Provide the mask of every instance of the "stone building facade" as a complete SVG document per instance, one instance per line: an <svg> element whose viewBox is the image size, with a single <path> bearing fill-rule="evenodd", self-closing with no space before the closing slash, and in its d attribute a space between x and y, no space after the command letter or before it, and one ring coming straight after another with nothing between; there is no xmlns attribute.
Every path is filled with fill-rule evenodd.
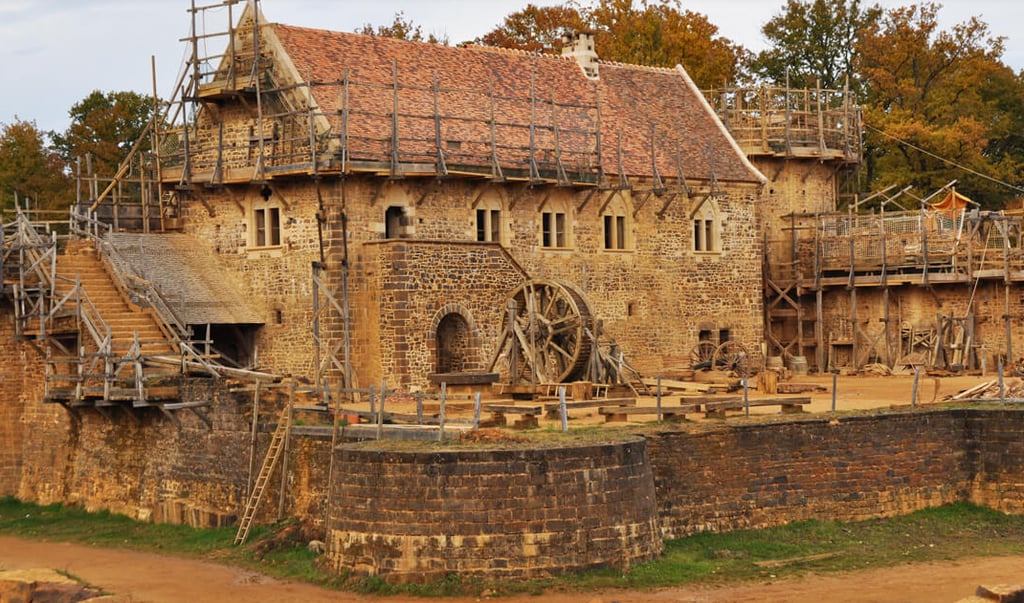
<svg viewBox="0 0 1024 603"><path fill-rule="evenodd" d="M188 183L180 197L180 226L244 282L242 294L266 314L255 336L260 368L314 378L344 355L339 342L347 338L354 385L386 382L404 388L427 388L430 373L488 370L497 348L509 294L526 280L551 280L583 293L589 314L641 372L652 375L685 359L699 338L734 339L759 355L762 336L760 203L763 177L745 158L682 69L660 69L591 61L585 71L573 56L558 57L475 47L459 48L264 23L254 35L251 7L233 31L230 54L198 84L196 122L171 134L162 174L167 184ZM259 83L244 78L259 54ZM322 272L314 287L313 264Z"/></svg>

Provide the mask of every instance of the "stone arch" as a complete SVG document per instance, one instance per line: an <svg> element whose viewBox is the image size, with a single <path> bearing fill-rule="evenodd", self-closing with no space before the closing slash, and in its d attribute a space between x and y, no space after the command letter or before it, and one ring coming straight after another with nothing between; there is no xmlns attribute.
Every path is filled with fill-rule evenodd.
<svg viewBox="0 0 1024 603"><path fill-rule="evenodd" d="M427 337L431 350L435 372L444 374L479 369L479 352L478 339L475 335L476 329L471 313L460 304L447 304L438 311L431 322L430 330Z"/></svg>

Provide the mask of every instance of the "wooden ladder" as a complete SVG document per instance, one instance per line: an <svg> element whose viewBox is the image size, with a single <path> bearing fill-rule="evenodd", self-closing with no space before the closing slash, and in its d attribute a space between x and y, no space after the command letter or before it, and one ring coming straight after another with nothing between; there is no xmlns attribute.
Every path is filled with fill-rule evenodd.
<svg viewBox="0 0 1024 603"><path fill-rule="evenodd" d="M292 409L292 402L290 398L288 403L281 412L261 469L249 498L234 541L235 545L243 544L247 538L257 510L260 504L268 482L281 456L291 423Z"/></svg>

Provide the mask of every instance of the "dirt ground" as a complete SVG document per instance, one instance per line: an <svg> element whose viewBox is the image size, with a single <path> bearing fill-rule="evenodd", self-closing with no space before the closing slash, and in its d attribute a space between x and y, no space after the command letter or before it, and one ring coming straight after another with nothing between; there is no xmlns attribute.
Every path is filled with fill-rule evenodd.
<svg viewBox="0 0 1024 603"><path fill-rule="evenodd" d="M247 570L206 562L138 552L91 548L75 544L39 542L0 537L0 569L48 568L65 571L132 603L249 601L254 603L315 601L357 603L376 601L404 601L409 597L374 597L326 590L309 585L276 580ZM547 593L542 596L520 596L500 599L508 603L546 602L559 603L624 603L671 602L704 603L751 601L790 602L849 601L864 602L899 601L909 603L953 602L971 595L980 584L1024 583L1024 555L909 565L782 580L768 580L736 586L670 588L647 591L614 591L579 593ZM844 376L838 377L836 403L837 411L910 405L914 377L901 375L888 377ZM996 377L990 376L920 377L918 403L926 404ZM812 403L805 407L809 412L829 412L832 404L832 375L799 377L798 382L823 384L828 391L811 393ZM574 423L601 422L596 412L574 418ZM753 408L752 413L776 413L772 408ZM445 599L453 603L468 603L479 599ZM687 416L702 421L701 414Z"/></svg>
<svg viewBox="0 0 1024 603"><path fill-rule="evenodd" d="M329 602L354 603L405 601L410 597L377 597L327 590L304 584L280 581L246 570L206 562L146 553L94 548L64 543L37 542L11 538L0 538L0 570L48 568L64 571L117 596L115 600L134 603L217 603L225 601L245 601L253 603ZM825 601L926 603L953 602L971 595L979 585L1018 583L1024 581L1024 556L1015 557L977 558L954 562L917 564L832 575L814 576L725 587L685 587L640 591L611 591L580 593L546 593L541 596L519 596L499 599L505 603L656 603L660 602L719 603L744 601L810 603ZM450 603L470 603L478 598L443 599Z"/></svg>

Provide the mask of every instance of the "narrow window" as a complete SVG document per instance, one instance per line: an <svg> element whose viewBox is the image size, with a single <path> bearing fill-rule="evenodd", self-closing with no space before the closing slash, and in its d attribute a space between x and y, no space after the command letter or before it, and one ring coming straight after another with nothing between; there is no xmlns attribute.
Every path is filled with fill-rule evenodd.
<svg viewBox="0 0 1024 603"><path fill-rule="evenodd" d="M717 252L721 250L720 229L720 221L714 199L708 199L695 213L693 217L693 247L696 252Z"/></svg>
<svg viewBox="0 0 1024 603"><path fill-rule="evenodd" d="M268 237L267 242L267 246L278 246L281 244L280 227L280 209L276 207L267 208L267 233Z"/></svg>
<svg viewBox="0 0 1024 603"><path fill-rule="evenodd" d="M490 237L489 241L501 243L501 212L498 210L490 210Z"/></svg>
<svg viewBox="0 0 1024 603"><path fill-rule="evenodd" d="M477 209L476 212L476 240L479 242L501 242L501 214L500 210Z"/></svg>
<svg viewBox="0 0 1024 603"><path fill-rule="evenodd" d="M542 224L542 246L548 248L565 248L569 246L568 218L566 212L543 212L541 216Z"/></svg>
<svg viewBox="0 0 1024 603"><path fill-rule="evenodd" d="M626 233L626 221L625 216L617 215L604 215L604 237L605 249L614 250L622 250L627 248Z"/></svg>
<svg viewBox="0 0 1024 603"><path fill-rule="evenodd" d="M487 210L479 209L476 212L476 240L479 242L484 242L488 240L487 237L488 232L487 225Z"/></svg>
<svg viewBox="0 0 1024 603"><path fill-rule="evenodd" d="M266 246L266 209L255 209L255 246L260 247Z"/></svg>

